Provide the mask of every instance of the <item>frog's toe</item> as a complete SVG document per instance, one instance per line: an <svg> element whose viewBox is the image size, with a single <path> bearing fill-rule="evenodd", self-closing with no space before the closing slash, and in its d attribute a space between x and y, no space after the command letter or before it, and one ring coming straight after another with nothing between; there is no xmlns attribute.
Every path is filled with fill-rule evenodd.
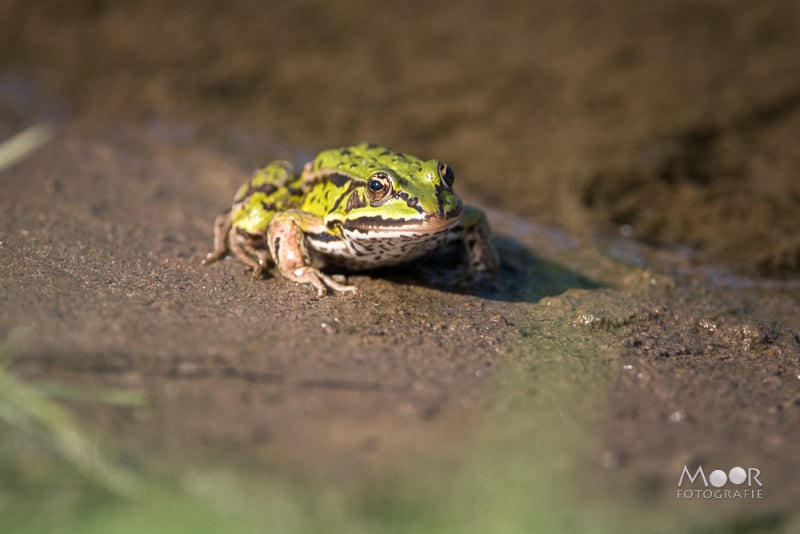
<svg viewBox="0 0 800 534"><path fill-rule="evenodd" d="M226 251L221 252L208 252L202 262L203 265L207 265L213 263L222 259L226 255Z"/></svg>
<svg viewBox="0 0 800 534"><path fill-rule="evenodd" d="M353 292L357 291L357 287L355 285L351 285L344 283L347 279L342 275L338 275L328 276L320 273L325 285L332 289L336 291L343 292Z"/></svg>
<svg viewBox="0 0 800 534"><path fill-rule="evenodd" d="M317 269L312 267L305 266L298 268L291 272L290 278L299 283L304 283L312 285L317 291L317 295L321 297L326 295L329 288L340 292L353 291L357 290L356 286L344 284L339 282L332 277L323 273Z"/></svg>
<svg viewBox="0 0 800 534"><path fill-rule="evenodd" d="M252 268L252 275L254 279L260 279L263 277L263 273L264 269L261 265L257 265L253 267Z"/></svg>

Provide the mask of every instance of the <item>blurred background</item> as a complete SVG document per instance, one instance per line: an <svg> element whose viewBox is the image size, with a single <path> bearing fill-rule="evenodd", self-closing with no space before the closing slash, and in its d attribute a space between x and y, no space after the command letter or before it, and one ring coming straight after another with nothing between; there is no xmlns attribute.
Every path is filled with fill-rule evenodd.
<svg viewBox="0 0 800 534"><path fill-rule="evenodd" d="M448 161L461 172L458 180L489 202L582 233L616 229L620 225L637 237L673 244L682 243L758 269L796 271L800 266L799 156L795 143L800 126L799 9L797 2L655 1L576 1L562 2L468 1L459 3L416 1L380 6L368 1L326 2L190 2L44 1L35 3L4 0L0 5L0 46L6 79L17 71L29 74L66 99L62 112L97 123L166 121L216 133L227 143L247 144L245 137L257 138L262 159L264 140L304 149L309 156L322 148L369 140ZM3 91L14 92L13 84L5 82Z"/></svg>

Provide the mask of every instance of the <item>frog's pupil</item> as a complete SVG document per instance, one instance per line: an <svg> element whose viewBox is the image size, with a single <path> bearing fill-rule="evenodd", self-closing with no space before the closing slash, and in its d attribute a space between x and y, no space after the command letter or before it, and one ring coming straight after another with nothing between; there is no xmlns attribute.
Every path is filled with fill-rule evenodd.
<svg viewBox="0 0 800 534"><path fill-rule="evenodd" d="M376 193L382 190L384 186L382 182L376 179L374 179L369 182L368 186L372 192Z"/></svg>

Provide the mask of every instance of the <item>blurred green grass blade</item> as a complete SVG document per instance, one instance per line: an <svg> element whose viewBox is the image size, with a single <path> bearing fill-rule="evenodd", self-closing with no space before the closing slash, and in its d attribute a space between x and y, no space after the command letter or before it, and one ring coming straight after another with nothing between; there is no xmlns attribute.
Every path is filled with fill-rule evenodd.
<svg viewBox="0 0 800 534"><path fill-rule="evenodd" d="M8 139L0 143L0 171L11 166L31 153L41 146L45 144L52 138L53 132L51 126L44 124L37 124L28 128Z"/></svg>
<svg viewBox="0 0 800 534"><path fill-rule="evenodd" d="M36 382L35 387L45 396L64 400L94 402L108 405L134 407L141 407L147 405L147 399L144 391L137 389L107 388L101 389L88 389L70 384L54 382Z"/></svg>
<svg viewBox="0 0 800 534"><path fill-rule="evenodd" d="M85 476L106 490L121 496L132 497L140 493L141 482L133 473L116 465L104 454L99 445L91 440L81 429L69 412L59 406L34 387L19 381L0 368L0 419L10 426L12 431L25 432L36 434L52 447L63 459L75 467Z"/></svg>

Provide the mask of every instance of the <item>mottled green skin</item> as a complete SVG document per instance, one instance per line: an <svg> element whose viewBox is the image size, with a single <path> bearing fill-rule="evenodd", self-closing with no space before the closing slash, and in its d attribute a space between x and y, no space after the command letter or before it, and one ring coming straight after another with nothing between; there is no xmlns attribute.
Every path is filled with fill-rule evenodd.
<svg viewBox="0 0 800 534"><path fill-rule="evenodd" d="M395 152L383 147L363 144L352 147L323 151L293 180L290 166L285 162L274 162L257 172L253 179L241 187L234 198L233 226L252 234L263 233L276 213L293 208L324 218L326 222L336 221L352 226L361 223L378 231L386 220L401 222L410 226L423 226L427 223L437 223L456 216L461 212L461 201L451 188L445 185L439 175L440 162L436 160L424 161L413 156ZM381 170L391 177L394 194L384 202L372 203L367 199L364 189L370 176ZM269 189L269 185L275 186L274 192L265 192L258 189ZM339 176L347 177L351 180L335 179ZM354 193L359 197L348 202Z"/></svg>
<svg viewBox="0 0 800 534"><path fill-rule="evenodd" d="M464 207L452 188L454 177L451 169L438 160L424 160L375 145L362 144L322 152L296 177L290 163L279 161L269 163L237 191L231 211L217 218L215 225L215 250L206 257L206 262L217 261L229 251L252 268L258 278L271 259L286 278L315 286L320 296L330 288L340 291L353 291L355 287L342 284L319 269L326 266L341 266L350 270L367 269L412 260L445 243L459 241L463 243L469 273L496 270L498 261L485 216L476 208Z"/></svg>

